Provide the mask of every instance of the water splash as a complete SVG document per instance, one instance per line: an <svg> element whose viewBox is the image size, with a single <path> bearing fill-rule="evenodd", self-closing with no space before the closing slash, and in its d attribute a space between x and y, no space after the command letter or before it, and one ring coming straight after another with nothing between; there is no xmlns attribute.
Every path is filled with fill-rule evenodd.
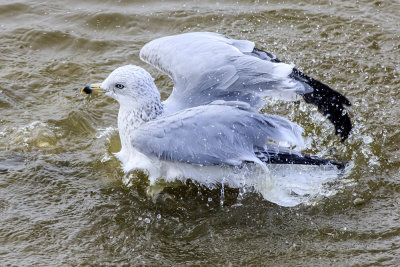
<svg viewBox="0 0 400 267"><path fill-rule="evenodd" d="M169 172L159 177L149 177L150 185L147 191L148 195L152 197L161 192L165 186L173 186L173 182L178 181L185 183L189 177L211 190L220 188L220 206L224 205L224 201L226 187L235 188L239 188L238 202L244 199L248 193L260 193L264 199L282 206L291 207L301 204L309 205L323 197L329 197L336 194L344 185L340 182L351 172L351 165L344 170L339 170L334 166L280 165L268 165L267 172L255 164L247 163L239 167L222 166L191 166L188 164L174 163L174 172ZM136 170L124 175L122 179L123 184L128 187L132 186L137 178ZM190 172L191 175L182 175ZM168 174L174 174L169 177Z"/></svg>
<svg viewBox="0 0 400 267"><path fill-rule="evenodd" d="M0 136L4 137L1 143L2 146L8 147L8 149L20 149L24 150L34 148L44 149L48 148L55 147L58 139L62 135L58 132L59 128L57 127L51 126L46 123L39 121L35 121L29 124L17 127L8 128L4 129L0 132Z"/></svg>

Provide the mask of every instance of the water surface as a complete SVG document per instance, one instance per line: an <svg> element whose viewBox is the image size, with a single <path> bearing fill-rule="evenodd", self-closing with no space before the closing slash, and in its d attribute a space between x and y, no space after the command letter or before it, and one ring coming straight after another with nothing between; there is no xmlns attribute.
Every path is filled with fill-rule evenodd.
<svg viewBox="0 0 400 267"><path fill-rule="evenodd" d="M400 62L400 5L398 1L301 1L198 1L68 1L3 1L0 7L0 265L174 265L178 264L267 265L396 265L400 257L400 151L399 110ZM334 195L320 198L311 205L284 208L264 200L255 193L238 198L238 190L228 188L211 190L192 183L169 185L163 193L151 198L146 194L148 182L144 174L136 173L130 187L125 186L120 164L111 154L120 150L119 137L116 128L118 104L110 98L80 96L79 89L85 84L102 80L116 67L127 64L134 64L144 67L151 72L165 99L173 85L168 78L139 60L139 50L147 42L157 37L191 31L214 31L236 38L256 41L257 47L273 52L285 61L294 63L298 68L344 93L354 103L350 110L355 129L345 144L333 135L334 129L313 107L301 104L274 102L264 111L279 114L297 122L305 128L310 153L325 155L335 154L354 165L343 184Z"/></svg>

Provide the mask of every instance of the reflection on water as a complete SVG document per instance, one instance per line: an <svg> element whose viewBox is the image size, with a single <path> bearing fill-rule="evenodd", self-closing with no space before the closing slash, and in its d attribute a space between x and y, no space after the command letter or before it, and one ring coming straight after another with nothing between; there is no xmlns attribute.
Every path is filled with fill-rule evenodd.
<svg viewBox="0 0 400 267"><path fill-rule="evenodd" d="M281 265L395 265L400 255L399 214L400 195L399 172L400 163L399 100L396 88L400 88L400 19L400 4L396 1L305 1L301 3L282 1L168 1L160 2L134 1L99 1L39 2L23 0L0 3L0 225L0 262L4 265L165 265L188 264ZM260 194L219 185L209 189L192 181L161 184L160 188L150 188L146 176L140 172L133 173L129 184L123 184L124 174L113 154L120 149L119 137L115 129L118 106L112 99L101 97L84 98L78 93L81 86L93 81L100 81L116 67L130 63L142 66L150 71L165 99L173 86L170 80L138 59L139 50L147 42L157 37L191 31L215 31L237 38L254 40L259 48L268 50L342 92L352 101L351 115L354 121L354 130L348 141L342 144L332 133L334 129L314 108L304 104L273 102L264 110L269 113L278 113L303 126L310 153L341 158L352 162L353 166L340 182L328 184L328 192L320 192L305 205L285 208L264 200Z"/></svg>

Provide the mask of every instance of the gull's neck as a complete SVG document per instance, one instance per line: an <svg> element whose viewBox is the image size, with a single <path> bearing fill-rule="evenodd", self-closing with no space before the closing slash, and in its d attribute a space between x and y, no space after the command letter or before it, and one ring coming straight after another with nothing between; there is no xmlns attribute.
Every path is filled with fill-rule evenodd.
<svg viewBox="0 0 400 267"><path fill-rule="evenodd" d="M163 114L164 108L159 98L155 98L141 103L135 102L128 102L120 101L120 107L118 117L118 127L121 143L121 154L129 153L132 147L131 138L132 132L143 124L147 122L155 119Z"/></svg>

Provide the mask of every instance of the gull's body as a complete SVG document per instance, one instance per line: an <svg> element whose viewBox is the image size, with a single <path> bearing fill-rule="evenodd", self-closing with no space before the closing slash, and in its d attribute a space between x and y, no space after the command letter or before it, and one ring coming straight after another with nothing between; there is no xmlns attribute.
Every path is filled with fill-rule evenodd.
<svg viewBox="0 0 400 267"><path fill-rule="evenodd" d="M229 39L217 34L207 33L191 33L157 39L144 46L140 54L141 58L167 74L174 80L175 86L171 96L163 102L150 74L140 67L129 65L115 69L99 87L119 102L118 126L122 147L117 156L121 161L125 172L135 169L142 169L148 171L152 183L160 177L169 180L177 178L194 178L205 184L224 183L235 187L249 185L261 191L267 187L271 199L273 200L273 183L269 183L269 169L265 163L330 164L341 165L332 161L306 156L297 151L279 145L284 144L301 149L304 145L301 135L303 131L301 127L279 116L258 113L266 96L275 96L290 100L302 95L309 102L317 104L320 109L327 103L313 95L317 91L305 78L310 78L299 72L291 66L281 62L268 53L254 49L254 43L247 41ZM342 134L342 139L347 137L349 130L346 125L347 113L342 121L335 120L337 113L332 121L338 133ZM340 97L344 99L339 105L335 102L336 109L343 114L343 104L349 104L348 100L328 87L331 91L326 97L334 97L333 101L340 101ZM321 109L325 113L333 110L329 108ZM298 72L296 77L292 75L294 71Z"/></svg>

